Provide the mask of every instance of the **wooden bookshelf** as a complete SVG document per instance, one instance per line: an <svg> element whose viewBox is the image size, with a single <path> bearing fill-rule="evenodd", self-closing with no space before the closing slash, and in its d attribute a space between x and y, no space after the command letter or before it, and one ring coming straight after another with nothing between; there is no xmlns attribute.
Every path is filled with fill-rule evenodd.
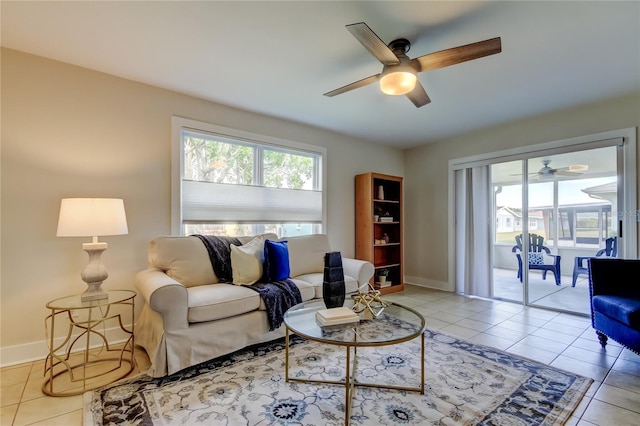
<svg viewBox="0 0 640 426"><path fill-rule="evenodd" d="M402 188L403 178L394 176L370 172L355 176L356 246L356 258L369 261L374 264L375 274L370 283L375 286L379 279L379 272L384 269L389 269L389 274L387 280L392 282L390 286L378 288L382 294L404 290L403 255L403 215ZM376 221L373 216L378 216Z"/></svg>

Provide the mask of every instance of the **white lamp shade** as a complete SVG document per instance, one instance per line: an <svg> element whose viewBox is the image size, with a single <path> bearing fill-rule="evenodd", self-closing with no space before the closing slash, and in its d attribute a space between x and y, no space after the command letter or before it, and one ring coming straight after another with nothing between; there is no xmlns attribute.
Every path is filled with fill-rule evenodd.
<svg viewBox="0 0 640 426"><path fill-rule="evenodd" d="M68 198L61 201L60 211L57 232L57 237L83 237L90 236L92 237L114 235L123 235L128 234L128 230L123 200L119 199L97 198Z"/></svg>

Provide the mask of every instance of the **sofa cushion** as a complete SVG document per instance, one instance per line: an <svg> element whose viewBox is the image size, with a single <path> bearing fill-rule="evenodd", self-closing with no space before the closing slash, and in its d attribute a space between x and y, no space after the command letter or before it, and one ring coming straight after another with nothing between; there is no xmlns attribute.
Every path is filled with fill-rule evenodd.
<svg viewBox="0 0 640 426"><path fill-rule="evenodd" d="M263 236L258 236L241 246L231 245L231 262L233 279L233 283L239 285L250 285L261 279L263 275L264 251L264 246L265 240Z"/></svg>
<svg viewBox="0 0 640 426"><path fill-rule="evenodd" d="M288 242L291 277L296 277L300 275L312 273L322 273L324 266L324 257L326 253L331 251L327 235L323 234L308 235L291 237L287 238Z"/></svg>
<svg viewBox="0 0 640 426"><path fill-rule="evenodd" d="M306 274L300 275L294 278L294 282L301 281L305 282L311 285L315 290L315 298L323 298L323 287L324 273L313 273L311 274ZM357 291L358 287L357 280L354 278L346 275L344 276L345 282L345 293L347 294L352 293Z"/></svg>
<svg viewBox="0 0 640 426"><path fill-rule="evenodd" d="M191 236L164 236L155 238L150 242L149 249L149 265L163 271L169 276L182 284L186 287L190 287L217 283L218 280L213 270L206 248L199 238Z"/></svg>
<svg viewBox="0 0 640 426"><path fill-rule="evenodd" d="M300 291L303 302L315 298L315 287L311 284L305 281L293 278L290 278L296 285Z"/></svg>
<svg viewBox="0 0 640 426"><path fill-rule="evenodd" d="M592 298L592 303L594 311L599 312L603 314L635 329L640 329L640 299L627 297L603 295L597 295Z"/></svg>
<svg viewBox="0 0 640 426"><path fill-rule="evenodd" d="M244 245L251 241L252 240L256 237L261 237L266 240L267 239L273 240L274 241L278 240L278 236L274 233L263 233L265 234L261 234L253 236L241 236L236 238Z"/></svg>
<svg viewBox="0 0 640 426"><path fill-rule="evenodd" d="M261 299L258 293L244 286L240 286L224 283L220 283L215 285L209 285L197 286L188 288L188 323L206 322L230 317L242 314L256 310L260 305Z"/></svg>
<svg viewBox="0 0 640 426"><path fill-rule="evenodd" d="M264 277L265 282L279 281L290 277L290 270L289 253L287 241L272 241L268 239L264 243Z"/></svg>

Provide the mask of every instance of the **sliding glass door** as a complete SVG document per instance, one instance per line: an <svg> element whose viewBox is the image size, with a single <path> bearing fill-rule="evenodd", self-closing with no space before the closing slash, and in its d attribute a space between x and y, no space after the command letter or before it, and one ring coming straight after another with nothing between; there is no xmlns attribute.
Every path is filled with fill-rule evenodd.
<svg viewBox="0 0 640 426"><path fill-rule="evenodd" d="M607 238L618 237L618 220L614 219L620 205L624 202L618 179L622 175L621 144L558 153L550 152L527 159L491 164L491 179L494 196L494 255L492 293L494 298L523 302L529 305L588 315L590 310L587 274L579 274L574 281L577 259L594 255L605 246Z"/></svg>
<svg viewBox="0 0 640 426"><path fill-rule="evenodd" d="M452 212L449 222L449 270L450 282L457 293L512 301L532 306L586 315L590 313L587 266L583 260L593 256L613 240L617 242L617 258L637 258L637 217L636 130L631 128L594 135L457 159L450 161L450 190L449 207Z"/></svg>
<svg viewBox="0 0 640 426"><path fill-rule="evenodd" d="M522 262L522 253L517 247L517 236L522 237L523 233L531 228L524 226L525 215L523 209L523 185L526 181L522 172L523 168L523 160L495 163L490 166L494 199L493 211L495 225L493 235L493 269L492 296L498 299L519 302L525 301L523 287L525 266Z"/></svg>

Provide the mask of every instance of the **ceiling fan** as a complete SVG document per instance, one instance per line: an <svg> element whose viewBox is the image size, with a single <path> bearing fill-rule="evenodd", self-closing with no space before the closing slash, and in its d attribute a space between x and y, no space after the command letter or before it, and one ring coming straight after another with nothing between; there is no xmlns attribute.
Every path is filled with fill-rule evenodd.
<svg viewBox="0 0 640 426"><path fill-rule="evenodd" d="M543 159L542 161L543 167L537 172L530 174L539 179L537 180L551 180L558 176L578 176L583 174L589 169L589 165L571 165L566 167L554 168L550 168L551 159Z"/></svg>
<svg viewBox="0 0 640 426"><path fill-rule="evenodd" d="M387 45L375 34L367 24L361 22L345 26L357 40L377 59L383 64L382 72L323 94L329 97L337 95L380 81L381 90L386 94L395 95L406 95L418 108L431 102L424 88L417 78L417 73L431 70L438 69L501 52L501 39L498 37L470 44L452 48L410 59L406 54L410 48L410 42L404 38L393 40Z"/></svg>

